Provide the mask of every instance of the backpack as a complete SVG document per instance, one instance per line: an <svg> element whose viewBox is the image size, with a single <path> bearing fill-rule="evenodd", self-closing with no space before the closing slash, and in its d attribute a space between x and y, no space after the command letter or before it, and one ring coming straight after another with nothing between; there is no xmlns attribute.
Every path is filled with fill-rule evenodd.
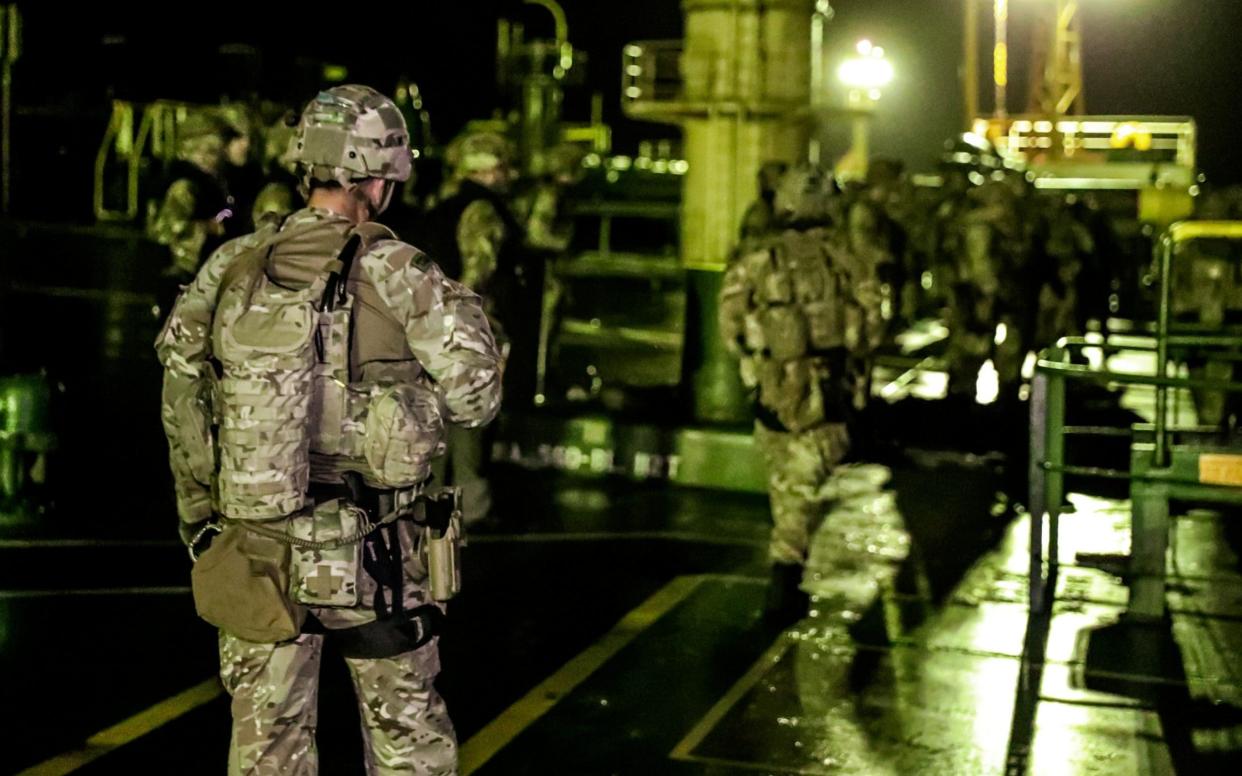
<svg viewBox="0 0 1242 776"><path fill-rule="evenodd" d="M339 482L342 471L356 471L370 487L395 489L413 487L429 476L431 459L443 450L444 429L437 396L427 383L354 382L350 364L353 298L346 287L355 259L372 241L392 234L375 224L363 224L341 235L342 244L325 246L323 263L309 284L297 289L278 283L271 274L274 233L235 260L222 277L212 329L212 352L218 368L215 403L217 412L215 499L218 511L232 519L273 519L295 514L305 509L310 481Z"/></svg>

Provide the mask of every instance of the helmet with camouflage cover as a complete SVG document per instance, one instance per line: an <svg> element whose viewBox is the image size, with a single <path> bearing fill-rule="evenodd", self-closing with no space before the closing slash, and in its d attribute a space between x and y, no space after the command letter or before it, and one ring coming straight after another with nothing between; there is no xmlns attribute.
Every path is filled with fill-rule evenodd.
<svg viewBox="0 0 1242 776"><path fill-rule="evenodd" d="M450 145L448 160L454 169L455 174L460 177L466 177L474 173L486 171L511 164L513 155L512 146L509 140L499 133L492 131L468 131L455 139Z"/></svg>
<svg viewBox="0 0 1242 776"><path fill-rule="evenodd" d="M289 145L289 157L296 165L305 194L313 182L336 183L349 190L364 179L375 178L397 182L405 181L410 175L412 165L406 121L392 100L369 87L360 85L344 85L322 91L305 107Z"/></svg>
<svg viewBox="0 0 1242 776"><path fill-rule="evenodd" d="M177 124L176 133L177 156L203 169L213 172L217 169L222 158L225 141L228 130L222 119L212 111L196 110L190 112Z"/></svg>
<svg viewBox="0 0 1242 776"><path fill-rule="evenodd" d="M547 151L544 164L547 174L560 181L572 182L581 178L583 171L583 161L587 152L581 145L567 142L563 142L556 145Z"/></svg>
<svg viewBox="0 0 1242 776"><path fill-rule="evenodd" d="M815 166L804 164L791 169L782 176L776 188L773 204L774 213L777 219L786 223L802 222L819 223L826 222L830 219L833 184L830 176Z"/></svg>

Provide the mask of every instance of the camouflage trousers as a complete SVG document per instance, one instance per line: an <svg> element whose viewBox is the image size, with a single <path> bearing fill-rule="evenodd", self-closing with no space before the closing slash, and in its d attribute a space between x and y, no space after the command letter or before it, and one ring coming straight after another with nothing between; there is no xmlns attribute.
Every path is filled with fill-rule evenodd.
<svg viewBox="0 0 1242 776"><path fill-rule="evenodd" d="M818 529L829 510L831 497L829 482L834 469L848 452L849 439L845 424L829 423L804 432L782 432L769 429L760 423L755 424L755 439L766 460L768 476L768 486L773 523L768 555L774 563L804 564L811 538Z"/></svg>
<svg viewBox="0 0 1242 776"><path fill-rule="evenodd" d="M220 632L221 681L231 697L233 724L228 771L231 776L312 776L318 772L316 741L318 686L324 636L305 633L294 641L277 644L254 643ZM346 658L359 701L367 774L418 774L422 776L454 776L457 772L457 741L445 704L432 684L438 663L435 640L419 649L386 659Z"/></svg>

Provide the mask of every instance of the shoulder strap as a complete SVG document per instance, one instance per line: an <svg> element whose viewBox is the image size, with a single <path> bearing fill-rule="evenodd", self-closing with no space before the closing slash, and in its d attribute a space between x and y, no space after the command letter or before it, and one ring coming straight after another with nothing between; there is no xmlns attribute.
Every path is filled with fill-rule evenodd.
<svg viewBox="0 0 1242 776"><path fill-rule="evenodd" d="M364 222L354 227L350 232L350 236L338 256L338 260L328 266L332 273L326 286L321 306L322 310L332 310L344 303L347 285L354 262L359 254L381 239L395 239L396 235L386 226L372 222Z"/></svg>
<svg viewBox="0 0 1242 776"><path fill-rule="evenodd" d="M347 282L362 241L362 237L355 233L350 236L341 250L336 261L329 264L330 274L323 293L320 309L326 311L334 310L345 302L347 287Z"/></svg>

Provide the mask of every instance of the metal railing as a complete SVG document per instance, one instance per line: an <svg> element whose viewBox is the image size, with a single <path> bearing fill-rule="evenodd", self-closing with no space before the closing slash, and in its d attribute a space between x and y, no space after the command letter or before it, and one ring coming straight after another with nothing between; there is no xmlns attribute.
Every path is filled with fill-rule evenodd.
<svg viewBox="0 0 1242 776"><path fill-rule="evenodd" d="M1198 481L1178 481L1169 469L1171 440L1176 432L1185 431L1170 421L1169 389L1200 389L1242 394L1242 382L1170 376L1170 356L1180 349L1242 348L1242 334L1208 333L1174 334L1171 318L1173 262L1180 244L1199 239L1242 240L1242 222L1201 222L1178 222L1166 230L1159 243L1160 308L1154 338L1148 345L1130 341L1120 346L1079 337L1062 339L1055 347L1044 350L1037 362L1030 397L1031 432L1029 482L1031 527L1030 542L1030 611L1045 612L1050 604L1049 588L1055 584L1058 561L1059 520L1065 493L1064 480L1067 475L1212 488L1229 487ZM1152 431L1151 460L1143 473L1099 467L1067 465L1065 453L1066 436L1131 436L1130 429L1078 427L1066 426L1066 383L1071 380L1109 385L1151 386L1155 391L1156 402ZM1105 352L1145 350L1155 353L1156 365L1152 375L1096 370L1069 362L1070 351L1096 347ZM1045 520L1049 530L1047 553L1042 545Z"/></svg>
<svg viewBox="0 0 1242 776"><path fill-rule="evenodd" d="M622 100L623 106L646 102L666 102L680 100L684 92L684 81L682 71L682 59L684 51L684 42L678 39L635 41L625 46L623 50L622 77Z"/></svg>
<svg viewBox="0 0 1242 776"><path fill-rule="evenodd" d="M97 221L133 221L140 216L140 182L143 160L148 157L165 162L171 161L175 150L176 127L189 110L189 106L183 103L164 101L153 102L143 108L140 121L135 132L135 107L133 103L118 100L113 102L111 117L95 159L93 194L93 209ZM124 195L119 208L108 202L108 184L110 167L116 162L122 163L125 168Z"/></svg>

